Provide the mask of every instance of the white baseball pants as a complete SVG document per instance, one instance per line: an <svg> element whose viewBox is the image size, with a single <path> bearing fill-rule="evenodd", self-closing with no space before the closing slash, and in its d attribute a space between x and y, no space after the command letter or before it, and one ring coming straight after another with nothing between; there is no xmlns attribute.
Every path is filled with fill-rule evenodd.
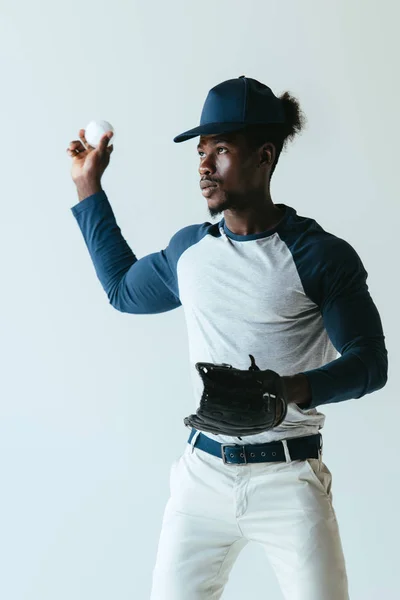
<svg viewBox="0 0 400 600"><path fill-rule="evenodd" d="M262 546L279 582L284 600L349 600L345 564L336 516L332 504L331 482L333 477L321 458L285 462L236 465L224 464L222 460L194 447L192 441L171 467L170 480L170 496L164 514L152 583L151 600L220 600L236 557L248 542L256 542ZM259 591L259 598L269 598L268 589Z"/></svg>

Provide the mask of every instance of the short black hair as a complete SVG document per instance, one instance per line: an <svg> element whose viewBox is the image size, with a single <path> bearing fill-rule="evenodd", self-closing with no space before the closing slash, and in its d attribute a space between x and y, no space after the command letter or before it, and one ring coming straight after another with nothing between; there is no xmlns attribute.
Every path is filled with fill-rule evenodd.
<svg viewBox="0 0 400 600"><path fill-rule="evenodd" d="M276 152L275 160L271 168L270 177L271 178L283 149L295 136L303 131L306 123L306 118L300 107L298 100L286 91L280 96L285 114L286 119L285 123L262 125L250 125L244 130L245 136L251 149L254 149L263 145L264 143L269 142L275 146Z"/></svg>

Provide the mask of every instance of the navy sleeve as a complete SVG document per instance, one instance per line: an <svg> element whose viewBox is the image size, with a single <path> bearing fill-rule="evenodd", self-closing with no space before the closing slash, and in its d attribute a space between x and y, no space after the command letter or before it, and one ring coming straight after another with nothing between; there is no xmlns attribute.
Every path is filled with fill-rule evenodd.
<svg viewBox="0 0 400 600"><path fill-rule="evenodd" d="M313 408L319 405L343 401L348 399L357 398L382 388L387 382L388 361L381 321L378 311L370 295L367 283L367 273L356 251L345 241L337 238L331 241L329 251L325 253L329 258L323 262L320 272L313 280L313 288L310 295L319 306L328 336L341 357L319 368L303 372L308 378L312 391L310 404L301 408Z"/></svg>
<svg viewBox="0 0 400 600"><path fill-rule="evenodd" d="M169 247L159 252L137 259L122 235L112 209L104 190L85 199L71 208L81 230L97 275L108 297L110 304L119 311L137 314L153 314L169 311L181 305L176 278L176 270L170 256Z"/></svg>

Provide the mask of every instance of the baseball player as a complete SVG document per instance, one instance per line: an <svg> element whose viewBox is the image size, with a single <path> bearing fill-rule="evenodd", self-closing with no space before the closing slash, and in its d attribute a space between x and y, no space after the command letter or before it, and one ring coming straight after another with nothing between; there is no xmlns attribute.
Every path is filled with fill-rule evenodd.
<svg viewBox="0 0 400 600"><path fill-rule="evenodd" d="M236 559L249 541L263 547L286 600L344 600L349 598L346 569L337 521L332 502L332 474L322 460L322 428L326 417L317 409L326 404L358 398L382 388L387 380L387 354L380 316L367 288L367 273L357 253L349 243L324 230L314 219L298 215L291 205L271 201L270 181L284 146L302 130L305 121L298 102L287 91L278 98L268 86L244 76L220 83L210 90L204 104L199 126L175 137L175 143L198 137L200 187L211 217L224 214L218 222L189 225L174 234L166 248L138 259L123 237L100 180L113 152L110 131L95 150L87 144L84 129L66 150L72 158L72 175L80 200L71 210L79 225L99 279L114 309L134 314L155 314L183 307L187 327L195 403L193 412L183 420L190 431L187 444L170 471L170 495L164 514L152 581L151 600L219 600ZM168 451L168 439L155 442ZM268 598L268 590L260 591L260 597Z"/></svg>

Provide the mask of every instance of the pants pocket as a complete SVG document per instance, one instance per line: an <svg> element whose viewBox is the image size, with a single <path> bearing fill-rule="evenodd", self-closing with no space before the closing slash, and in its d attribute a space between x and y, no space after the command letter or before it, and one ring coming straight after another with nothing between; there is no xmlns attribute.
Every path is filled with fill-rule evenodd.
<svg viewBox="0 0 400 600"><path fill-rule="evenodd" d="M330 500L332 500L332 474L326 465L322 462L321 458L319 459L312 458L304 460L304 462L310 478L316 487L323 491Z"/></svg>
<svg viewBox="0 0 400 600"><path fill-rule="evenodd" d="M178 472L179 467L185 456L191 449L191 447L187 444L184 449L178 457L172 463L170 469L169 480L170 492L172 495L174 485L174 481L177 475L177 470Z"/></svg>

